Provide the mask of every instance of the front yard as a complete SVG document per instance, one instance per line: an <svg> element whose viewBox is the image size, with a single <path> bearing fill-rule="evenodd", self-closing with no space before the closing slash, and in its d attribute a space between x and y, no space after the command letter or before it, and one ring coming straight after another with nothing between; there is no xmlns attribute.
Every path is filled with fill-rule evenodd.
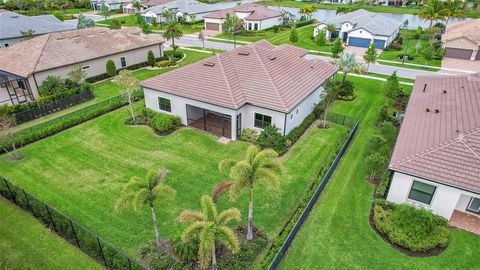
<svg viewBox="0 0 480 270"><path fill-rule="evenodd" d="M438 256L422 258L409 257L392 248L379 237L369 224L369 216L374 188L365 178L368 173L365 158L369 150L368 141L372 134L379 134L379 129L374 125L382 106L386 101L381 82L351 77L357 88L357 98L352 102L336 102L333 107L334 112L361 117L361 125L350 147L332 177L330 182L298 234L281 265L280 269L315 269L320 266L324 269L470 269L477 268L480 263L480 258L477 254L480 243L480 237L455 229L450 229L450 242L448 248ZM395 141L389 141L392 147Z"/></svg>
<svg viewBox="0 0 480 270"><path fill-rule="evenodd" d="M161 236L172 239L178 237L183 228L175 219L183 209L197 209L199 197L204 194L210 194L215 184L226 179L227 175L219 172L217 167L220 160L228 158L241 158L249 144L242 142L232 142L226 145L218 143L215 137L186 128L181 129L167 136L162 137L155 135L149 128L138 126L130 126L123 124L128 116L126 107L27 146L21 150L26 158L14 163L8 162L5 155L0 158L0 170L5 177L99 235L108 242L138 259L138 248L153 238L150 210L144 207L137 213L130 209L120 214L115 214L113 210L114 203L119 197L124 184L133 176L143 176L148 170L166 168L172 171L166 182L177 190L177 199L170 201L160 201L157 205L157 214ZM258 189L255 195L255 222L271 237L283 226L298 201L338 139L344 139L348 132L347 128L335 125L327 130L313 128L300 139L288 153L281 158L285 170L281 180L281 190L277 192ZM234 205L242 211L242 223L246 222L247 199L245 193ZM222 199L218 205L223 209L233 205L226 199ZM140 101L136 106L144 106Z"/></svg>

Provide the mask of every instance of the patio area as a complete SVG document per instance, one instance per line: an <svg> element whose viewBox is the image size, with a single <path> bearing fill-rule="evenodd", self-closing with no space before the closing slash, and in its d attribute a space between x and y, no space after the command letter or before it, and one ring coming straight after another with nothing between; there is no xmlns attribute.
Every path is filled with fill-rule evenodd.
<svg viewBox="0 0 480 270"><path fill-rule="evenodd" d="M480 235L480 217L476 215L468 213L455 210L452 215L450 219L449 224L451 226L456 227L475 234Z"/></svg>
<svg viewBox="0 0 480 270"><path fill-rule="evenodd" d="M189 124L191 127L202 130L221 137L231 138L231 119L229 116L209 111L208 111L205 116L200 118Z"/></svg>

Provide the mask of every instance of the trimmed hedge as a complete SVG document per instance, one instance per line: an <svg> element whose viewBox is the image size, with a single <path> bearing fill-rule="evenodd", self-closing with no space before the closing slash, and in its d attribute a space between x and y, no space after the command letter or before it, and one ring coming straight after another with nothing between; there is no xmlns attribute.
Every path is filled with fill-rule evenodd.
<svg viewBox="0 0 480 270"><path fill-rule="evenodd" d="M443 248L447 246L448 242L448 232L447 225L448 221L443 217L436 215L425 209L418 209L412 206L404 204L399 205L388 202L384 200L378 200L374 207L373 220L375 227L379 232L387 237L390 242L413 252L421 253L430 251L437 248Z"/></svg>
<svg viewBox="0 0 480 270"><path fill-rule="evenodd" d="M381 198L385 198L388 188L390 184L392 174L391 171L387 171L389 172L385 173L378 186L375 195L375 197L380 199Z"/></svg>
<svg viewBox="0 0 480 270"><path fill-rule="evenodd" d="M180 117L173 115L161 113L152 110L147 108L143 108L137 112L136 119L136 124L147 125L153 129L157 134L164 135L171 133L181 125L181 121ZM128 123L132 123L131 117L128 121Z"/></svg>
<svg viewBox="0 0 480 270"><path fill-rule="evenodd" d="M297 28L312 24L315 22L312 20L306 20L308 21L303 21L295 23L295 25Z"/></svg>

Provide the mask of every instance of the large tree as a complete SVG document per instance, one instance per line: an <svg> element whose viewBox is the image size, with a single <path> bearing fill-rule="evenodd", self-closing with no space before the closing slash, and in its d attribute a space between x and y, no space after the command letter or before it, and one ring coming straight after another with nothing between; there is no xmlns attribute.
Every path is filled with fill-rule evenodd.
<svg viewBox="0 0 480 270"><path fill-rule="evenodd" d="M132 76L131 72L130 72L126 70L121 70L114 80L117 84L119 84L122 91L127 97L128 102L132 119L132 120L135 125L136 121L134 110L133 107L133 101L132 97L135 90L139 88L138 84L138 80L134 77Z"/></svg>
<svg viewBox="0 0 480 270"><path fill-rule="evenodd" d="M181 238L184 244L198 238L199 251L198 249L198 256L202 270L210 264L212 270L217 270L216 250L216 246L219 242L235 253L239 251L239 241L233 230L226 225L232 220L241 221L241 214L239 210L234 207L218 213L217 208L211 197L207 195L203 195L200 202L202 211L190 210L183 211L179 217L179 221L189 226L182 233Z"/></svg>
<svg viewBox="0 0 480 270"><path fill-rule="evenodd" d="M369 69L369 65L372 64L376 63L376 62L378 58L378 54L376 50L374 42L372 42L369 47L368 49L363 56L365 63L367 63L367 73Z"/></svg>
<svg viewBox="0 0 480 270"><path fill-rule="evenodd" d="M137 176L132 177L126 186L124 187L123 194L116 202L114 208L116 212L119 212L128 206L132 206L136 212L141 206L148 205L151 209L152 216L155 234L155 239L158 247L160 245L160 241L156 216L154 207L154 203L157 199L165 197L166 198L174 198L176 194L176 191L168 185L164 183L168 174L168 170L161 170L157 172L151 171L143 179Z"/></svg>
<svg viewBox="0 0 480 270"><path fill-rule="evenodd" d="M241 19L237 16L235 15L231 15L227 14L224 22L222 25L222 32L226 37L227 38L234 37L234 49L236 46L236 41L235 37L236 33L242 29L243 27L243 23Z"/></svg>
<svg viewBox="0 0 480 270"><path fill-rule="evenodd" d="M444 3L445 8L444 13L446 19L445 24L445 26L448 25L449 20L452 18L464 18L466 13L466 6L467 2L466 1L458 0L446 0Z"/></svg>
<svg viewBox="0 0 480 270"><path fill-rule="evenodd" d="M428 0L422 7L418 13L418 16L422 19L428 21L430 21L429 28L431 28L435 20L444 20L446 11L444 6L441 0Z"/></svg>
<svg viewBox="0 0 480 270"><path fill-rule="evenodd" d="M299 10L299 13L304 15L310 20L313 13L314 13L318 10L317 9L314 5L304 5L306 6L302 6Z"/></svg>
<svg viewBox="0 0 480 270"><path fill-rule="evenodd" d="M326 128L327 116L328 109L329 107L337 98L339 90L338 83L335 81L332 80L328 81L323 92L321 93L320 98L320 104L319 104L323 110L323 116L324 118L323 123L323 127Z"/></svg>
<svg viewBox="0 0 480 270"><path fill-rule="evenodd" d="M275 159L278 155L274 150L270 149L261 150L258 146L250 146L247 151L244 159L239 161L233 160L222 160L219 164L219 169L222 171L227 171L231 177L229 191L230 198L233 202L237 199L241 191L247 190L249 194L247 241L253 239L253 196L254 188L259 184L263 184L275 188L279 188L279 176L282 172L280 164Z"/></svg>
<svg viewBox="0 0 480 270"><path fill-rule="evenodd" d="M178 39L182 37L183 36L183 32L180 30L178 22L171 20L173 21L168 21L166 27L165 31L162 34L162 36L168 40L171 39L172 41L172 45L175 45L175 39Z"/></svg>
<svg viewBox="0 0 480 270"><path fill-rule="evenodd" d="M344 82L346 78L348 73L352 71L360 65L360 64L356 59L355 53L341 53L337 59L335 59L335 63L338 67L342 73L342 82Z"/></svg>

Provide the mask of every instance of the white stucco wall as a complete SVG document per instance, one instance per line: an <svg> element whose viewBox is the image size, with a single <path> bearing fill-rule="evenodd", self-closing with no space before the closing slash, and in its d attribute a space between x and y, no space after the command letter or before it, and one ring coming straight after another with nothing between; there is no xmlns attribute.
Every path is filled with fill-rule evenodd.
<svg viewBox="0 0 480 270"><path fill-rule="evenodd" d="M286 135L294 128L301 124L306 117L311 113L312 113L316 103L317 105L320 101L320 94L324 91L324 87L322 86L316 90L312 93L299 104L287 115L286 126Z"/></svg>
<svg viewBox="0 0 480 270"><path fill-rule="evenodd" d="M204 29L206 29L206 23L214 23L219 24L219 32L223 31L222 30L222 25L224 21L223 19L204 18Z"/></svg>
<svg viewBox="0 0 480 270"><path fill-rule="evenodd" d="M388 193L387 200L396 203L402 204L404 203L413 205L419 207L423 207L430 210L434 213L449 219L455 209L461 211L465 211L468 202L464 202L473 196L480 197L480 195L438 183L424 179L411 176L403 173L395 172ZM408 198L414 180L422 182L436 187L431 203L428 205L412 200Z"/></svg>
<svg viewBox="0 0 480 270"><path fill-rule="evenodd" d="M257 21L253 21L245 20L246 23L250 23L248 22L254 23L258 23L259 27L259 30L264 30L272 27L276 25L280 25L282 21L281 17L273 17L275 18L270 18L265 20Z"/></svg>
<svg viewBox="0 0 480 270"><path fill-rule="evenodd" d="M242 114L242 129L249 128L257 130L260 133L264 129L254 128L254 121L255 113L266 115L272 117L272 124L279 128L279 132L282 134L284 133L285 113L272 110L258 107L248 104L240 108L237 112L237 114Z"/></svg>

